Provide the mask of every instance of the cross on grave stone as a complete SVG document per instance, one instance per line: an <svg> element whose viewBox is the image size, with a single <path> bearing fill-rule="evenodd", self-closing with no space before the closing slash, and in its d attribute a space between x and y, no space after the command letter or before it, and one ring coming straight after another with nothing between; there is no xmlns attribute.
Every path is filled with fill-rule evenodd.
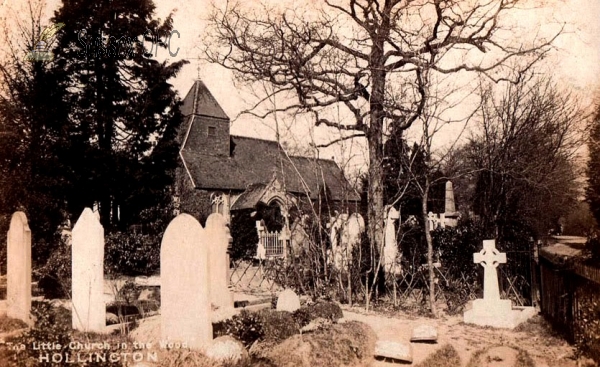
<svg viewBox="0 0 600 367"><path fill-rule="evenodd" d="M506 263L506 253L500 253L495 247L495 240L483 240L483 249L478 253L474 253L474 263L480 263L484 268L484 300L499 300L500 298L499 286L497 272L496 268L502 263Z"/></svg>

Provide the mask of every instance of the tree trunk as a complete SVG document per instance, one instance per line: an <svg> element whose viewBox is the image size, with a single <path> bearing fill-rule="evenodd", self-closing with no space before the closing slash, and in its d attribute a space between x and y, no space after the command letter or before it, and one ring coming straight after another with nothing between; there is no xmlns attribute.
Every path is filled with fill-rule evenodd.
<svg viewBox="0 0 600 367"><path fill-rule="evenodd" d="M384 196L383 179L384 175L383 166L383 146L384 112L386 73L385 69L384 46L385 40L389 33L389 17L383 17L379 33L374 37L370 57L370 71L372 75L372 87L369 111L370 126L366 135L369 149L369 176L368 199L368 234L371 250L371 267L370 271L374 273L372 286L374 288L381 257L384 241ZM366 307L368 311L372 289L367 294ZM369 283L367 273L367 288ZM386 8L385 12L390 10Z"/></svg>
<svg viewBox="0 0 600 367"><path fill-rule="evenodd" d="M425 180L425 184L423 189L422 200L422 214L425 225L425 236L427 244L427 262L429 277L429 295L430 307L433 317L437 317L437 312L435 304L435 276L433 262L433 244L431 235L430 230L431 230L428 219L428 214L427 207L428 197L430 186L429 176L426 176Z"/></svg>

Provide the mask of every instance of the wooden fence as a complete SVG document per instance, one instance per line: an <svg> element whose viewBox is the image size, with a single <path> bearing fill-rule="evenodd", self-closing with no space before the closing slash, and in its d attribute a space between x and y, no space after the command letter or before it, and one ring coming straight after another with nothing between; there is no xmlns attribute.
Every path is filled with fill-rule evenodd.
<svg viewBox="0 0 600 367"><path fill-rule="evenodd" d="M592 266L579 263L575 264L557 262L541 254L540 261L541 310L546 319L550 321L554 328L566 337L568 341L575 344L597 361L600 360L600 269Z"/></svg>

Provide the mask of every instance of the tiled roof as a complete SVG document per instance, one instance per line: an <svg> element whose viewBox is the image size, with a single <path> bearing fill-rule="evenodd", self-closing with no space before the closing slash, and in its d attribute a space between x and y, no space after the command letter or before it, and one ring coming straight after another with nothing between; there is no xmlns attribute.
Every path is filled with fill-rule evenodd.
<svg viewBox="0 0 600 367"><path fill-rule="evenodd" d="M202 81L198 79L194 83L192 87L184 99L181 109L183 116L188 116L192 114L212 117L222 119L229 120L229 118L223 110L215 98Z"/></svg>
<svg viewBox="0 0 600 367"><path fill-rule="evenodd" d="M232 152L231 156L210 156L194 151L192 147L185 146L181 154L197 188L207 189L234 190L245 190L252 185L269 183L275 176L287 191L302 195L309 194L312 199L317 198L320 190L325 186L330 190L333 200L341 200L356 201L360 200L358 194L350 187L339 166L333 160L315 159L294 156L288 157L283 153L277 142L252 138L236 136L231 136Z"/></svg>

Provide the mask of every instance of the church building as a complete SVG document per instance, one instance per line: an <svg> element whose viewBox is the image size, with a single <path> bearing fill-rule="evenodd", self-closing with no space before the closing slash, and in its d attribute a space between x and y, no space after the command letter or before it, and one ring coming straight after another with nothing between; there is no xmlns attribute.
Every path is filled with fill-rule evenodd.
<svg viewBox="0 0 600 367"><path fill-rule="evenodd" d="M266 228L271 231L285 229L288 233L293 222L304 212L311 211L315 204L326 202L330 212L349 213L358 211L360 197L344 176L343 171L333 160L298 156L289 156L276 141L231 135L229 118L203 82L197 79L185 98L181 109L184 119L179 134L181 164L177 172L176 189L176 203L179 211L192 214L203 224L210 213L222 213L229 222L236 211L257 209L261 207L271 208L279 212L283 219L280 228Z"/></svg>

